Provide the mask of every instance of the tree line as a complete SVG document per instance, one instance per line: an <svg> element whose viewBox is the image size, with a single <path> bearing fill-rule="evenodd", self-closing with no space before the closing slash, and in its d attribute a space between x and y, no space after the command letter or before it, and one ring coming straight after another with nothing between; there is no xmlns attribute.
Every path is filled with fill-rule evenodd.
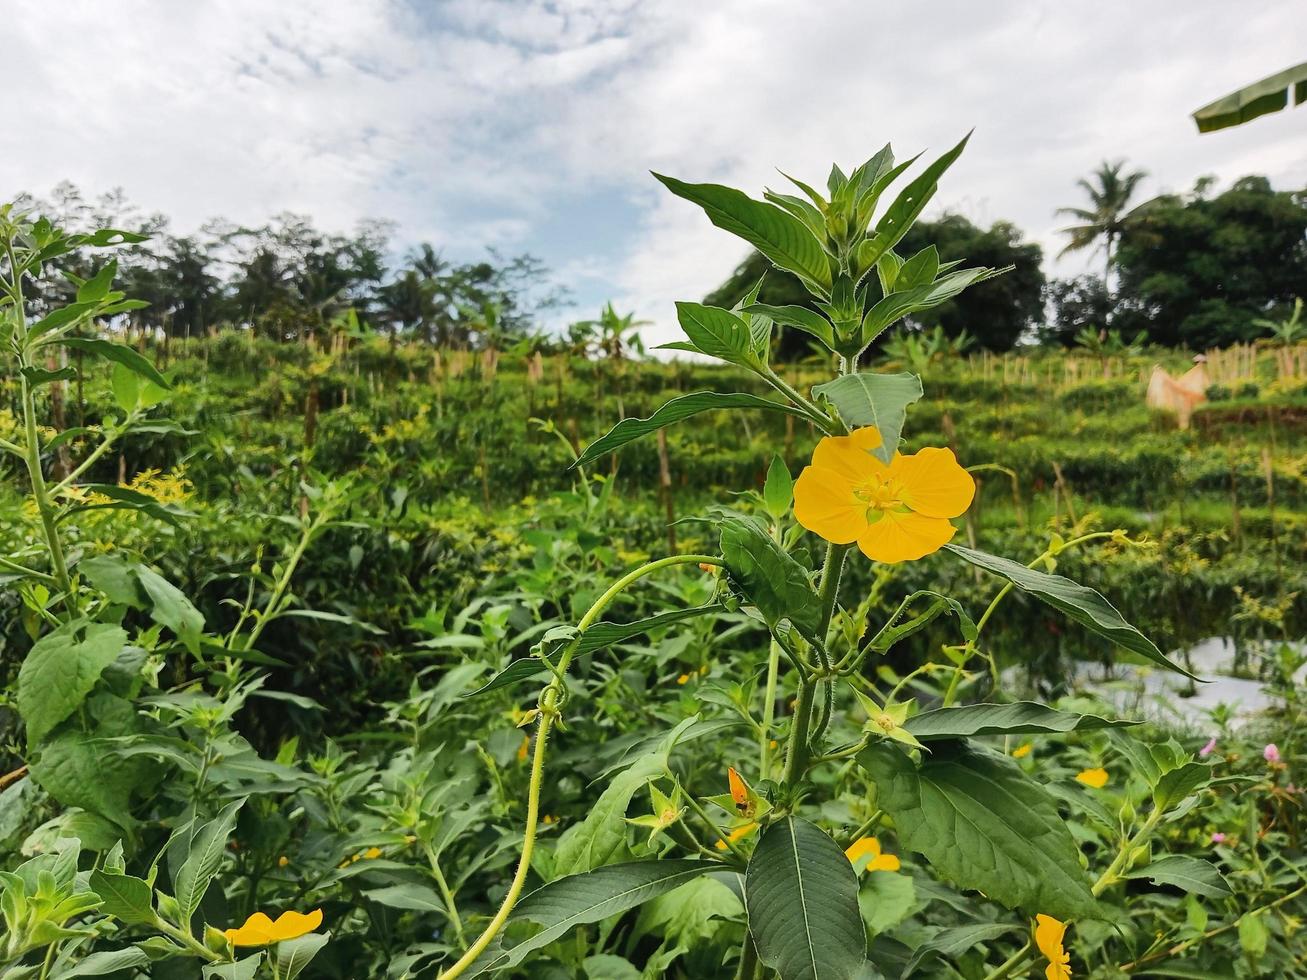
<svg viewBox="0 0 1307 980"><path fill-rule="evenodd" d="M118 191L91 201L65 182L48 199L20 198L19 205L75 231L110 226L149 235L147 241L118 250L121 288L150 305L131 314L132 325L171 337L201 336L221 329L245 329L286 342L304 339L345 319L381 333L447 347L503 346L518 341L599 357L635 352L639 322L608 307L597 320L579 321L557 338L542 335L541 315L567 304L566 289L552 282L545 264L531 255L503 256L490 249L483 260L453 263L425 243L396 256L393 224L364 220L350 234L323 232L307 217L285 212L254 228L215 218L190 235L174 235L166 215L143 214ZM1265 332L1258 322L1287 313L1307 282L1307 191L1275 191L1266 177L1248 176L1219 191L1212 178L1201 178L1190 192L1136 200L1145 173L1108 161L1078 185L1086 202L1058 211L1071 219L1064 252L1090 250L1102 253L1102 272L1049 281L1043 270L1043 250L1011 222L999 221L983 229L956 212L916 224L897 249L906 256L933 242L944 259L1013 269L914 319L901 330L935 330L997 352L1030 343L1071 346L1079 335L1112 329L1158 344L1199 349L1250 339ZM798 281L754 252L705 302L730 308L762 278L760 303L809 305L811 298ZM84 279L96 271L90 254L73 253L61 269ZM803 335L784 331L779 357L798 357L806 353ZM49 277L47 289L73 291L57 277Z"/></svg>

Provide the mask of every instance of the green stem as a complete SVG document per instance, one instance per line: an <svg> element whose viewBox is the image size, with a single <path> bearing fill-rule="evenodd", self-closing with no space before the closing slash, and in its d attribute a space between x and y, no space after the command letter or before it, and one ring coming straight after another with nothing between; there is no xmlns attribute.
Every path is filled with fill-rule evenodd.
<svg viewBox="0 0 1307 980"><path fill-rule="evenodd" d="M24 416L25 436L25 457L33 498L37 506L46 543L50 555L54 581L64 594L64 604L71 615L77 616L77 600L72 588L61 541L58 534L53 504L48 491L42 468L40 444L36 420L36 410L34 398L26 377L20 373L20 398Z"/></svg>
<svg viewBox="0 0 1307 980"><path fill-rule="evenodd" d="M1000 980L1010 975L1014 970L1025 962L1032 950L1032 943L1028 939L1027 942L1002 964L985 976L984 980Z"/></svg>
<svg viewBox="0 0 1307 980"><path fill-rule="evenodd" d="M870 817L849 834L844 836L841 840L841 845L846 848L865 836L879 824L884 815L883 809L877 809Z"/></svg>
<svg viewBox="0 0 1307 980"><path fill-rule="evenodd" d="M0 556L0 567L20 575L38 580L47 585L57 585L55 578L45 573L34 570Z"/></svg>
<svg viewBox="0 0 1307 980"><path fill-rule="evenodd" d="M466 947L463 923L456 904L454 896L440 867L438 857L429 843L424 840L423 845L432 873L447 909L451 924L453 928L458 942L461 947Z"/></svg>
<svg viewBox="0 0 1307 980"><path fill-rule="evenodd" d="M152 924L155 928L179 942L194 954L210 962L219 962L224 959L220 954L210 949L195 939L193 935L187 930L176 927L156 914Z"/></svg>
<svg viewBox="0 0 1307 980"><path fill-rule="evenodd" d="M779 672L780 646L773 637L769 647L769 655L761 727L759 736L760 750L760 764L759 773L762 779L769 778L770 772L772 727L774 722Z"/></svg>
<svg viewBox="0 0 1307 980"><path fill-rule="evenodd" d="M541 788L549 733L559 716L560 699L563 695L563 677L579 646L579 639L574 639L565 650L557 664L557 673L541 694L536 737L528 788L527 812L522 849L514 876L499 909L481 934L458 960L439 975L438 980L451 980L464 974L501 931L520 897L528 875L538 827ZM578 630L582 632L596 621L606 607L627 587L645 575L669 566L690 563L723 566L723 561L716 556L698 555L677 555L648 563L626 574L598 598L578 623Z"/></svg>
<svg viewBox="0 0 1307 980"><path fill-rule="evenodd" d="M249 635L246 648L253 647L266 626L277 617L279 611L278 606L290 583L293 574L314 536L326 519L326 515L322 514L306 525L296 546L288 559L281 576L275 584L273 592Z"/></svg>
<svg viewBox="0 0 1307 980"><path fill-rule="evenodd" d="M110 430L99 445L67 476L51 489L52 494L57 495L68 489L115 444L117 439L135 422L138 413L132 412L127 417L123 425Z"/></svg>
<svg viewBox="0 0 1307 980"><path fill-rule="evenodd" d="M835 429L830 418L823 413L814 404L776 374L770 366L764 366L760 371L761 376L778 391L783 394L802 410L809 419L819 430L828 435L835 434Z"/></svg>

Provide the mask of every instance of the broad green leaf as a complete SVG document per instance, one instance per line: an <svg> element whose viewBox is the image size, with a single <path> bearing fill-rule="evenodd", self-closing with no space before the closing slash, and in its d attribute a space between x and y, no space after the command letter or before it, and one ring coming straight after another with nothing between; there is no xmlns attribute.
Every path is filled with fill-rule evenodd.
<svg viewBox="0 0 1307 980"><path fill-rule="evenodd" d="M718 602L698 606L679 608L629 623L614 623L603 621L593 624L580 634L575 658L616 644L648 632L702 615L719 613L725 610ZM529 656L514 661L497 673L486 685L464 696L471 697L510 686L546 672L546 667L537 657Z"/></svg>
<svg viewBox="0 0 1307 980"><path fill-rule="evenodd" d="M763 315L784 326L790 326L801 330L816 338L829 349L834 350L836 342L833 325L826 318L816 311L809 308L795 305L775 306L764 304L752 304L744 308L744 312L757 315Z"/></svg>
<svg viewBox="0 0 1307 980"><path fill-rule="evenodd" d="M1159 810L1168 810L1208 785L1211 781L1212 767L1204 763L1189 762L1161 774L1153 790L1154 803Z"/></svg>
<svg viewBox="0 0 1307 980"><path fill-rule="evenodd" d="M910 915L918 904L914 880L909 874L878 872L871 872L864 875L859 894L859 903L864 922L873 934L883 933L896 927Z"/></svg>
<svg viewBox="0 0 1307 980"><path fill-rule="evenodd" d="M1261 909L1247 913L1239 919L1237 930L1241 949L1253 960L1260 960L1267 952L1269 941L1269 932Z"/></svg>
<svg viewBox="0 0 1307 980"><path fill-rule="evenodd" d="M941 929L918 946L902 975L906 977L913 976L916 969L930 958L936 956L951 959L973 950L980 944L988 942L1015 931L1020 927L1013 923L995 923L991 924L973 924Z"/></svg>
<svg viewBox="0 0 1307 980"><path fill-rule="evenodd" d="M205 623L203 616L177 587L146 566L138 565L135 570L138 580L152 602L148 613L154 621L172 630L192 654L199 655L201 637Z"/></svg>
<svg viewBox="0 0 1307 980"><path fill-rule="evenodd" d="M661 428L705 411L732 408L751 408L778 411L807 419L802 412L791 406L752 394L703 391L673 398L658 408L650 417L643 419L628 418L621 421L599 439L590 444L570 468L587 465L598 458Z"/></svg>
<svg viewBox="0 0 1307 980"><path fill-rule="evenodd" d="M258 973L258 968L263 959L263 952L262 951L233 963L204 966L202 972L203 980L255 980Z"/></svg>
<svg viewBox="0 0 1307 980"><path fill-rule="evenodd" d="M889 374L859 373L843 376L812 389L814 396L826 398L836 409L843 421L851 428L874 426L879 430L883 441L874 454L888 464L898 446L906 416L907 406L919 400L923 393L919 377L910 373Z"/></svg>
<svg viewBox="0 0 1307 980"><path fill-rule="evenodd" d="M423 912L436 912L447 916L447 909L439 893L432 887L412 882L402 882L396 884L370 889L363 890L362 894L369 900L390 908Z"/></svg>
<svg viewBox="0 0 1307 980"><path fill-rule="evenodd" d="M167 390L155 384L121 363L115 363L111 373L111 387L117 406L125 412L131 412L137 409L151 407L160 403L167 397Z"/></svg>
<svg viewBox="0 0 1307 980"><path fill-rule="evenodd" d="M857 350L864 349L891 325L903 317L939 306L953 298L971 286L1009 271L1010 267L999 269L976 267L949 272L934 282L892 292L875 303L862 319Z"/></svg>
<svg viewBox="0 0 1307 980"><path fill-rule="evenodd" d="M688 302L676 302L678 319L690 343L675 342L663 345L661 349L678 349L701 353L731 363L748 367L757 366L761 363L754 353L753 336L748 323L740 317L725 309Z"/></svg>
<svg viewBox="0 0 1307 980"><path fill-rule="evenodd" d="M118 756L108 744L96 741L79 732L66 731L56 735L41 746L39 754L30 764L33 779L55 799L67 806L75 806L99 814L128 830L135 823L128 808L128 802L144 767L140 761Z"/></svg>
<svg viewBox="0 0 1307 980"><path fill-rule="evenodd" d="M1239 125L1266 114L1282 110L1288 105L1291 89L1295 106L1307 102L1307 62L1276 73L1207 104L1192 114L1200 134Z"/></svg>
<svg viewBox="0 0 1307 980"><path fill-rule="evenodd" d="M628 960L614 954L595 954L586 957L581 964L586 980L644 980L645 974Z"/></svg>
<svg viewBox="0 0 1307 980"><path fill-rule="evenodd" d="M93 587L103 593L111 603L138 608L144 608L144 600L135 571L136 566L121 559L108 555L98 555L83 559L75 568Z"/></svg>
<svg viewBox="0 0 1307 980"><path fill-rule="evenodd" d="M811 823L790 815L767 827L751 856L745 875L745 898L749 930L762 963L778 972L781 980L852 980L863 972L866 961L866 934L859 907L857 878L845 853L829 835Z"/></svg>
<svg viewBox="0 0 1307 980"><path fill-rule="evenodd" d="M735 891L716 877L703 876L694 879L671 892L653 899L643 906L632 934L634 938L652 934L687 949L698 943L712 938L725 920L738 918L745 911Z"/></svg>
<svg viewBox="0 0 1307 980"><path fill-rule="evenodd" d="M507 961L496 964L505 967L516 966L531 952L540 949L565 935L576 926L600 921L628 910L679 887L697 876L722 869L721 864L691 860L637 861L612 865L552 881L528 895L515 907L508 924L523 921L534 922L544 927L542 931L527 939L514 943L506 936L501 942L501 948L507 955Z"/></svg>
<svg viewBox="0 0 1307 980"><path fill-rule="evenodd" d="M859 246L857 257L860 268L871 268L881 256L900 241L920 215L936 191L938 180L960 155L970 138L970 132L961 141L930 164L902 190L877 223L873 234Z"/></svg>
<svg viewBox="0 0 1307 980"><path fill-rule="evenodd" d="M1118 611L1097 591L1061 576L1031 569L1015 561L949 543L944 549L978 567L1003 577L1018 588L1053 606L1093 632L1155 663L1195 680L1200 679L1166 657L1153 643L1123 619Z"/></svg>
<svg viewBox="0 0 1307 980"><path fill-rule="evenodd" d="M82 490L110 499L108 503L84 504L69 508L60 516L61 520L78 512L105 509L127 509L139 511L160 520L179 527L179 516L189 516L187 512L174 505L161 504L154 498L133 489L113 484L92 484L83 484ZM143 431L139 428L133 431Z"/></svg>
<svg viewBox="0 0 1307 980"><path fill-rule="evenodd" d="M136 947L129 947L118 950L106 950L95 952L73 965L71 969L57 974L57 980L87 976L101 976L138 967L148 966L154 959L145 951Z"/></svg>
<svg viewBox="0 0 1307 980"><path fill-rule="evenodd" d="M121 365L159 388L170 390L171 386L161 373L143 356L132 348L97 338L65 337L57 339L60 345L89 354L107 359Z"/></svg>
<svg viewBox="0 0 1307 980"><path fill-rule="evenodd" d="M118 266L116 259L109 259L95 275L81 283L77 290L76 298L77 302L100 302L106 297L117 273Z"/></svg>
<svg viewBox="0 0 1307 980"><path fill-rule="evenodd" d="M279 980L294 980L308 965L320 950L326 945L330 938L330 933L310 933L295 939L279 942L276 947L277 968Z"/></svg>
<svg viewBox="0 0 1307 980"><path fill-rule="evenodd" d="M793 499L793 479L788 468L779 455L774 455L765 478L762 496L765 507L769 515L775 520L780 520L788 513Z"/></svg>
<svg viewBox="0 0 1307 980"><path fill-rule="evenodd" d="M830 260L821 243L804 222L774 205L754 200L738 190L716 184L691 184L657 174L653 174L673 193L702 207L713 224L747 241L777 266L793 273L818 295L828 296L832 281Z"/></svg>
<svg viewBox="0 0 1307 980"><path fill-rule="evenodd" d="M186 856L173 879L174 894L181 911L183 926L187 926L221 866L229 838L235 830L238 814L245 801L241 799L225 805L215 818L199 827L191 838Z"/></svg>
<svg viewBox="0 0 1307 980"><path fill-rule="evenodd" d="M728 517L720 521L721 550L731 576L751 603L756 606L769 626L773 627L787 617L802 634L818 643L825 639L816 635L820 624L820 602L810 582L807 570L787 553L753 519Z"/></svg>
<svg viewBox="0 0 1307 980"><path fill-rule="evenodd" d="M984 735L1060 733L1137 725L1136 721L1108 719L1092 715L1061 711L1035 702L1016 702L1011 704L979 704L930 710L909 718L904 727L920 740L960 738Z"/></svg>
<svg viewBox="0 0 1307 980"><path fill-rule="evenodd" d="M1096 904L1079 859L1079 852L1051 797L1008 758L955 743L939 744L918 769L906 754L882 742L863 750L857 758L876 784L878 804L893 818L901 845L924 855L936 871L961 887L976 889L1010 908L1020 908L1032 915L1041 912L1063 920L1096 917Z"/></svg>
<svg viewBox="0 0 1307 980"><path fill-rule="evenodd" d="M106 667L113 663L126 644L127 635L120 627L78 619L64 625L37 641L29 652L19 671L17 687L18 710L26 725L29 746L36 746L52 730L76 711L96 684Z"/></svg>
<svg viewBox="0 0 1307 980"><path fill-rule="evenodd" d="M666 772L667 756L665 752L657 751L639 758L630 767L613 777L581 823L571 828L560 838L554 857L554 876L559 877L587 871L612 863L627 851L628 826L625 820L626 812L635 793L649 782L662 776Z"/></svg>
<svg viewBox="0 0 1307 980"><path fill-rule="evenodd" d="M1187 893L1195 893L1218 899L1229 897L1233 893L1228 883L1217 868L1209 862L1187 855L1166 855L1141 868L1137 868L1124 873L1123 877L1133 879L1147 878L1156 884L1172 885Z"/></svg>
<svg viewBox="0 0 1307 980"><path fill-rule="evenodd" d="M150 922L153 918L153 891L149 884L140 878L125 874L108 874L99 870L91 871L90 886L102 900L101 911L129 924Z"/></svg>

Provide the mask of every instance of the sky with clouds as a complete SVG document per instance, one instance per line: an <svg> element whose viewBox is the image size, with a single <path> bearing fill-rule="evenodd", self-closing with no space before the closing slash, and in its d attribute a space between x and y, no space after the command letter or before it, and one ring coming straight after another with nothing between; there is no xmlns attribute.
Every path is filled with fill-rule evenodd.
<svg viewBox="0 0 1307 980"><path fill-rule="evenodd" d="M650 341L674 337L673 299L699 298L726 277L748 250L652 181L650 170L759 191L783 184L776 167L820 183L832 160L851 168L889 140L901 156L944 150L974 126L972 144L943 182L932 210L953 209L980 223L1009 219L1046 247L1049 274L1072 275L1084 269L1083 258L1058 260L1057 206L1079 203L1073 182L1105 158L1125 157L1151 174L1142 193L1188 190L1200 175L1267 174L1278 187L1307 183L1307 109L1280 113L1231 130L1199 136L1188 115L1196 106L1307 57L1299 4L1237 4L1223 0L882 3L878 0L553 0L348 0L191 0L66 0L45 4L0 0L7 81L23 97L6 99L7 136L0 157L0 199L27 190L41 195L66 178L92 193L120 187L145 210L168 213L180 234L217 215L252 224L284 210L311 214L323 228L345 230L367 216L395 221L399 245L429 240L451 257L475 258L486 245L541 256L578 301L571 315L590 315L606 298L651 320Z"/></svg>

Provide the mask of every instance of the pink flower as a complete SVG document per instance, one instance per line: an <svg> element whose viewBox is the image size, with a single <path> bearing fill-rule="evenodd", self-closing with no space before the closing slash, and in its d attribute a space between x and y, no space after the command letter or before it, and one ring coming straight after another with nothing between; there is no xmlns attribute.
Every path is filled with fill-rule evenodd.
<svg viewBox="0 0 1307 980"><path fill-rule="evenodd" d="M1216 750L1217 744L1217 739L1214 737L1199 750L1199 756L1204 758L1212 754Z"/></svg>
<svg viewBox="0 0 1307 980"><path fill-rule="evenodd" d="M1221 832L1215 832L1211 834L1211 844L1222 844L1226 839L1226 835Z"/></svg>
<svg viewBox="0 0 1307 980"><path fill-rule="evenodd" d="M1268 743L1265 747L1263 753L1265 760L1273 765L1279 764L1281 760L1279 749L1275 743Z"/></svg>

